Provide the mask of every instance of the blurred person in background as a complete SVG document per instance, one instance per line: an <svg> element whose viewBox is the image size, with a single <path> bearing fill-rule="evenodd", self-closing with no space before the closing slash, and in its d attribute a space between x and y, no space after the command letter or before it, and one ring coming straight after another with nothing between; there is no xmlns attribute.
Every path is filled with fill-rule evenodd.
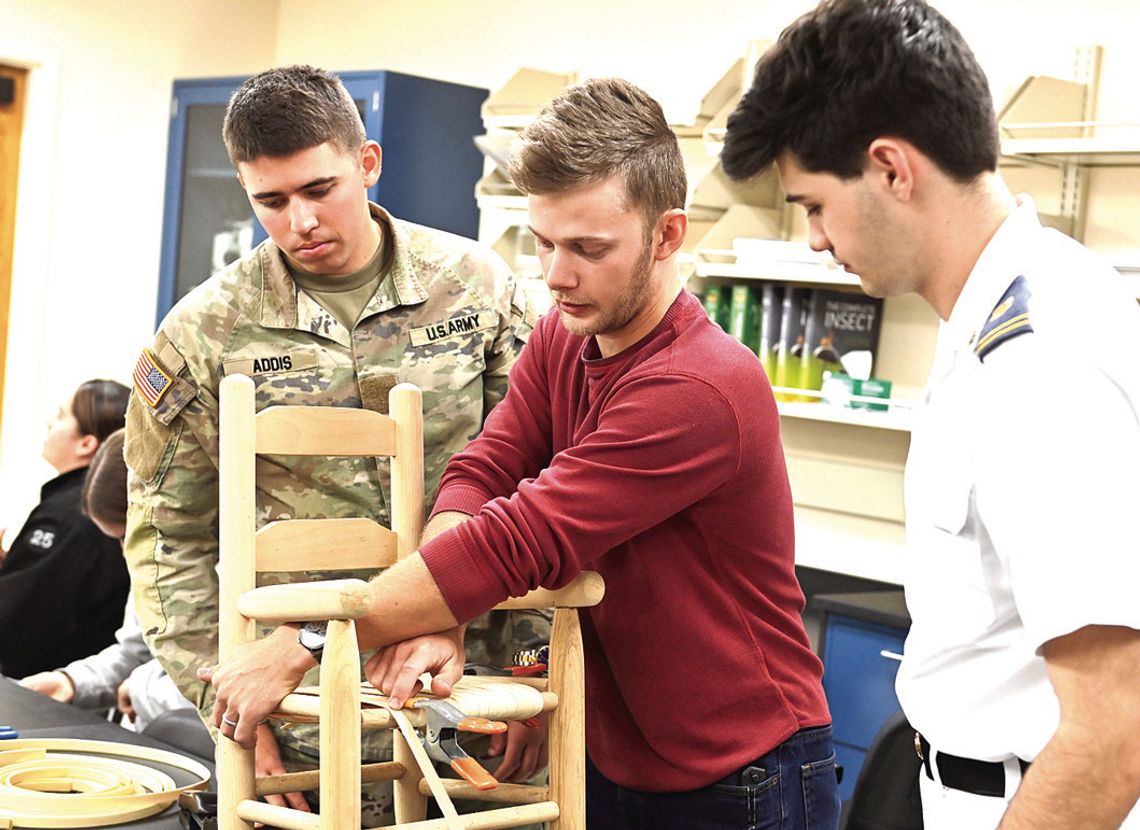
<svg viewBox="0 0 1140 830"><path fill-rule="evenodd" d="M115 634L115 642L96 654L72 662L60 669L36 673L21 680L19 684L57 700L87 709L105 709L113 707L132 720L136 729L140 731L160 714L171 709L194 710L193 704L182 695L145 644L133 606L128 599L122 625ZM110 435L99 448L88 468L80 499L82 510L103 533L121 543L125 533L127 506L127 470L123 457L124 429Z"/></svg>
<svg viewBox="0 0 1140 830"><path fill-rule="evenodd" d="M129 389L116 381L98 379L85 382L62 404L48 427L42 454L59 474L42 486L40 501L19 531L0 567L0 673L18 679L93 654L113 642L130 585L119 544L107 536L81 511L80 500L85 472L103 441L113 432L123 427Z"/></svg>

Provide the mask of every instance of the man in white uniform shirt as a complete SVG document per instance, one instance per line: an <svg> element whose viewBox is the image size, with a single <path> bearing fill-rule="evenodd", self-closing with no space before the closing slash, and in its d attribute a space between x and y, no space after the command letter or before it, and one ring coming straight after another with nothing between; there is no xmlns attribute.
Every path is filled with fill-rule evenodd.
<svg viewBox="0 0 1140 830"><path fill-rule="evenodd" d="M807 209L811 247L830 251L874 297L917 292L943 319L924 404L915 417L905 486L909 563L905 592L913 622L898 679L899 698L916 734L926 830L1140 828L1140 568L1133 516L1140 504L1140 311L1116 272L1072 239L1041 227L1031 199L1013 196L997 172L998 138L987 79L957 29L921 0L827 0L788 28L758 64L753 85L730 120L722 161L728 174L743 179L776 163L788 200Z"/></svg>

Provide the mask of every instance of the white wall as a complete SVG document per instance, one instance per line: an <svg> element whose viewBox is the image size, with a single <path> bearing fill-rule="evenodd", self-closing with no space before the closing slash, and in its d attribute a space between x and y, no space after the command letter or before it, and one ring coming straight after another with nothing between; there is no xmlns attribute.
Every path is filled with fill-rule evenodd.
<svg viewBox="0 0 1140 830"><path fill-rule="evenodd" d="M590 75L625 75L659 98L675 121L690 117L702 96L754 39L770 38L813 3L796 0L659 0L655 2L467 0L160 0L0 0L0 60L33 66L32 91L21 178L10 339L0 451L0 523L35 496L34 486L51 472L38 459L44 421L77 382L92 376L111 376L126 381L139 350L152 332L158 267L170 91L174 78L248 74L275 64L309 62L335 70L390 69L495 88L522 66ZM1140 5L1133 0L1086 0L1077 11L1070 0L943 0L938 7L963 30L989 74L999 105L1028 74L1070 75L1075 47L1095 43L1106 46L1099 116L1106 119L1140 121L1140 102L1132 92L1140 61L1133 42L1140 29ZM1101 211L1092 230L1122 245L1140 246L1132 226L1140 204L1124 198L1125 211ZM1140 186L1134 172L1106 186L1118 195Z"/></svg>
<svg viewBox="0 0 1140 830"><path fill-rule="evenodd" d="M149 341L153 328L161 227L168 119L172 80L181 76L250 73L272 62L276 44L276 0L244 0L240 5L220 0L102 0L96 4L75 0L0 0L0 61L31 68L27 123L23 134L2 435L0 439L0 526L17 522L36 495L36 485L54 473L39 457L45 421L79 382L97 375L127 381L140 347Z"/></svg>

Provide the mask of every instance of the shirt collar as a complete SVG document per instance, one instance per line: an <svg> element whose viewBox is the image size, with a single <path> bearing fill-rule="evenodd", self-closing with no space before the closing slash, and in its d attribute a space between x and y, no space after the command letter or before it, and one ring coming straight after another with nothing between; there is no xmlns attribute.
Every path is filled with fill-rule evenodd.
<svg viewBox="0 0 1140 830"><path fill-rule="evenodd" d="M393 246L392 263L378 289L377 296L385 296L388 301L381 304L383 308L373 308L376 296L367 308L369 313L383 310L398 305L414 305L426 301L429 294L417 274L406 225L392 218L386 209L369 201L370 214L389 237ZM262 278L262 294L261 325L270 328L294 329L298 322L298 287L286 268L281 250L269 238L256 250Z"/></svg>
<svg viewBox="0 0 1140 830"><path fill-rule="evenodd" d="M1016 197L1016 207L1006 218L982 251L963 288L945 325L946 333L956 342L965 343L970 339L991 312L1003 293L1024 267L1026 246L1032 246L1031 238L1042 228L1033 201L1028 195L1021 194Z"/></svg>

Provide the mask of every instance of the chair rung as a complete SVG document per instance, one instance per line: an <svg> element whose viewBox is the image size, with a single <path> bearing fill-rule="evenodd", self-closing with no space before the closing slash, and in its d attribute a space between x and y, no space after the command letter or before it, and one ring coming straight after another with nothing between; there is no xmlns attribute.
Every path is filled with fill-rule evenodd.
<svg viewBox="0 0 1140 830"><path fill-rule="evenodd" d="M302 771L271 776L258 777L255 781L255 793L259 796L292 792L318 791L320 774L318 769ZM399 779L407 772L404 765L395 761L362 765L361 770L361 780L365 783L378 781Z"/></svg>
<svg viewBox="0 0 1140 830"><path fill-rule="evenodd" d="M265 803L254 800L243 799L238 802L236 810L238 817L250 822L262 822L269 826L286 830L320 830L320 818L318 814L302 812L294 809Z"/></svg>
<svg viewBox="0 0 1140 830"><path fill-rule="evenodd" d="M521 784L499 783L494 789L480 790L466 782L455 779L440 779L444 789L450 797L493 802L500 802L512 804L534 804L549 800L549 788L545 786L538 786ZM418 785L421 795L430 796L434 795L427 781L421 779Z"/></svg>
<svg viewBox="0 0 1140 830"><path fill-rule="evenodd" d="M557 819L560 813L557 803L550 801L546 801L536 804L520 805L461 815L460 820L465 830L496 830ZM449 830L448 819L443 818L393 825L388 825L378 830Z"/></svg>

